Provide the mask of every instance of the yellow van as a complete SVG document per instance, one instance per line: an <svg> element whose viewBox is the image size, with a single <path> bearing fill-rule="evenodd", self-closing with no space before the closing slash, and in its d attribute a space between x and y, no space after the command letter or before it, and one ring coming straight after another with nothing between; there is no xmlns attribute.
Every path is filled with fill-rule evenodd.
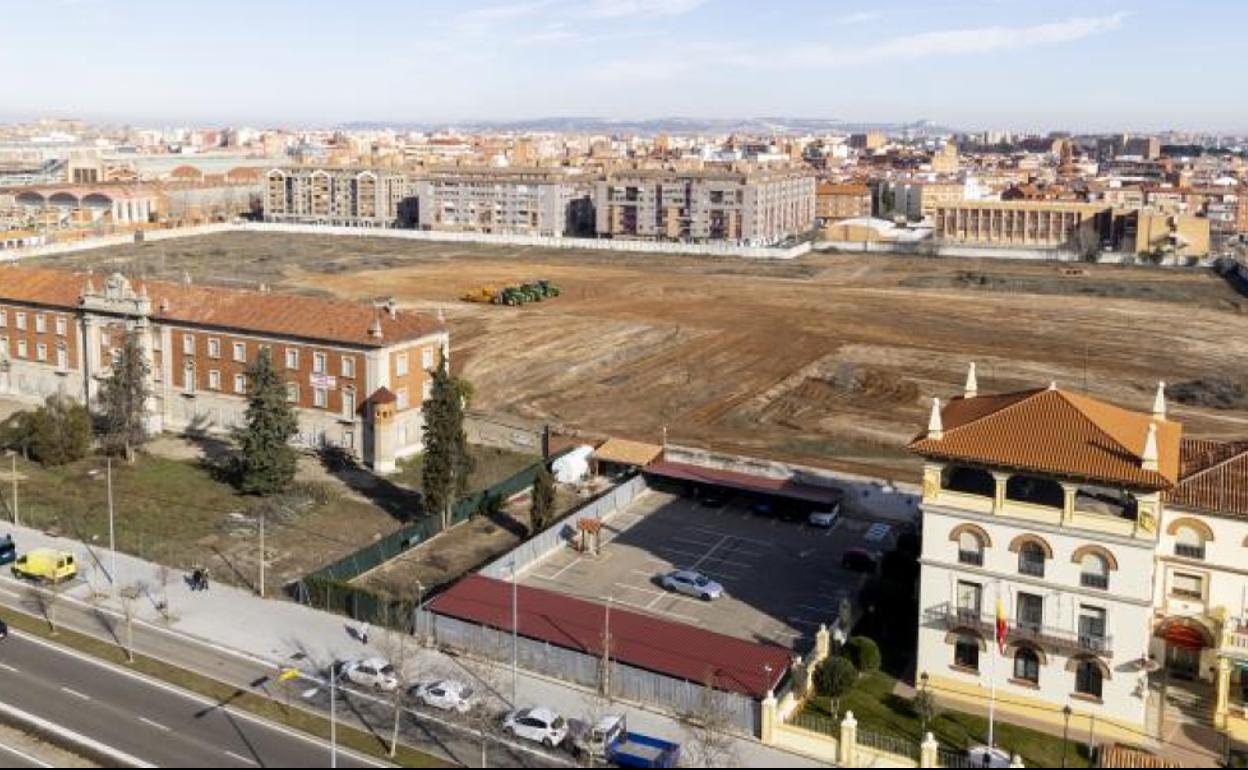
<svg viewBox="0 0 1248 770"><path fill-rule="evenodd" d="M58 583L73 579L77 574L76 556L72 553L46 548L39 548L22 555L13 564L12 571L15 576L42 582Z"/></svg>

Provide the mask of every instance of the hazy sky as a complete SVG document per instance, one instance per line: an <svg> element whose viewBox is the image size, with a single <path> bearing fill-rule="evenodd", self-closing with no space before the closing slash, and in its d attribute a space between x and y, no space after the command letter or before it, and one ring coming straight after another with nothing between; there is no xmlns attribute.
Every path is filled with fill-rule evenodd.
<svg viewBox="0 0 1248 770"><path fill-rule="evenodd" d="M796 116L891 122L924 118L961 128L1200 129L1248 132L1248 73L1243 55L1248 0L862 0L300 0L164 0L1 0L0 119L56 115L147 124L223 123L327 125L350 120L409 121L577 116L619 118Z"/></svg>

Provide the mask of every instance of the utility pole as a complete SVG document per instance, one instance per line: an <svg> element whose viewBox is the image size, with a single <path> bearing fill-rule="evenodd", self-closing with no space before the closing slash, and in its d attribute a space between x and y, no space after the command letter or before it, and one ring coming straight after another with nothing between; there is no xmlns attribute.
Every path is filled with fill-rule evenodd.
<svg viewBox="0 0 1248 770"><path fill-rule="evenodd" d="M18 511L18 477L16 467L17 451L11 451L12 463L12 473L11 477L12 481L13 510L14 526L20 526Z"/></svg>
<svg viewBox="0 0 1248 770"><path fill-rule="evenodd" d="M518 702L517 698L518 684L518 636L517 621L518 617L517 602L518 597L516 577L516 565L514 555L511 560L512 596L512 623L513 647L512 670L512 703L513 709Z"/></svg>
<svg viewBox="0 0 1248 770"><path fill-rule="evenodd" d="M331 660L331 665L329 674L330 682L330 705L331 768L337 768L336 726L336 680L338 673L335 665Z"/></svg>
<svg viewBox="0 0 1248 770"><path fill-rule="evenodd" d="M263 599L265 592L265 511L261 509L259 516L259 595Z"/></svg>
<svg viewBox="0 0 1248 770"><path fill-rule="evenodd" d="M117 584L117 570L115 540L115 527L114 504L111 467L111 456L107 458L107 495L108 501L109 523L110 565L110 580L112 583L115 591Z"/></svg>

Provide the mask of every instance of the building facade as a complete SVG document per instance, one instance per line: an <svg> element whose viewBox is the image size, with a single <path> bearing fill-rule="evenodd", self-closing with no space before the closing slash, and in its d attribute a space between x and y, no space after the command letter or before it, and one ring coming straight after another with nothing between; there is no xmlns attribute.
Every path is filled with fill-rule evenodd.
<svg viewBox="0 0 1248 770"><path fill-rule="evenodd" d="M934 213L934 238L945 243L1009 247L1064 248L1078 251L1112 244L1113 212L1110 205L1053 201L1044 202L1024 201L962 201L956 203L937 206Z"/></svg>
<svg viewBox="0 0 1248 770"><path fill-rule="evenodd" d="M983 705L995 689L999 719L1017 716L1061 723L1063 707L1070 707L1080 725L1094 725L1098 735L1136 741L1158 736L1168 720L1192 720L1192 730L1211 724L1248 738L1248 572L1240 566L1248 539L1248 443L1185 439L1181 424L1169 418L1161 385L1148 412L1131 411L1054 387L994 395L978 394L973 365L963 394L943 406L935 401L927 430L908 446L924 459L918 669L939 692Z"/></svg>
<svg viewBox="0 0 1248 770"><path fill-rule="evenodd" d="M902 216L911 221L931 221L938 209L943 206L955 205L963 200L965 193L965 185L959 182L907 181L890 183L893 205L892 214Z"/></svg>
<svg viewBox="0 0 1248 770"><path fill-rule="evenodd" d="M822 225L845 219L872 216L872 195L869 187L864 184L838 184L830 182L820 182L816 189L816 218Z"/></svg>
<svg viewBox="0 0 1248 770"><path fill-rule="evenodd" d="M454 169L424 173L410 185L416 201L418 227L425 230L557 237L589 234L593 227L591 185L569 179L565 174L537 169Z"/></svg>
<svg viewBox="0 0 1248 770"><path fill-rule="evenodd" d="M264 198L264 220L270 222L360 227L394 227L399 225L404 202L408 195L408 183L405 175L380 170L341 168L311 168L293 167L272 169L265 175Z"/></svg>
<svg viewBox="0 0 1248 770"><path fill-rule="evenodd" d="M769 245L808 231L815 223L816 186L814 177L801 171L716 171L691 172L669 171L619 171L598 182L595 195L596 231L599 237L690 242L726 241L754 245Z"/></svg>
<svg viewBox="0 0 1248 770"><path fill-rule="evenodd" d="M300 423L296 443L305 447L338 446L381 472L394 471L396 459L420 451L423 423L421 407L431 385L429 372L449 349L449 337L441 321L395 308L324 299L156 282L134 283L117 273L102 281L92 275L10 266L0 268L0 395L36 402L54 393L68 394L94 407L115 353L128 333L136 333L150 364L148 424L151 431L228 432L244 423L249 369L262 349L268 349L283 377Z"/></svg>

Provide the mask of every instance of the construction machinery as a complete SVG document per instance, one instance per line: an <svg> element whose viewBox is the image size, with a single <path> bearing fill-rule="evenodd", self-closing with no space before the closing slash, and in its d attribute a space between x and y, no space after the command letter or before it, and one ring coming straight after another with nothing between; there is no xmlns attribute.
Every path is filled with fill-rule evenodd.
<svg viewBox="0 0 1248 770"><path fill-rule="evenodd" d="M533 281L517 285L509 286L499 289L492 287L483 287L466 293L460 298L464 301L469 302L513 306L518 306L534 302L539 302L559 296L560 290L547 279L538 279Z"/></svg>
<svg viewBox="0 0 1248 770"><path fill-rule="evenodd" d="M468 292L461 296L461 300L467 302L490 304L494 303L495 299L499 293L494 287L482 287Z"/></svg>

